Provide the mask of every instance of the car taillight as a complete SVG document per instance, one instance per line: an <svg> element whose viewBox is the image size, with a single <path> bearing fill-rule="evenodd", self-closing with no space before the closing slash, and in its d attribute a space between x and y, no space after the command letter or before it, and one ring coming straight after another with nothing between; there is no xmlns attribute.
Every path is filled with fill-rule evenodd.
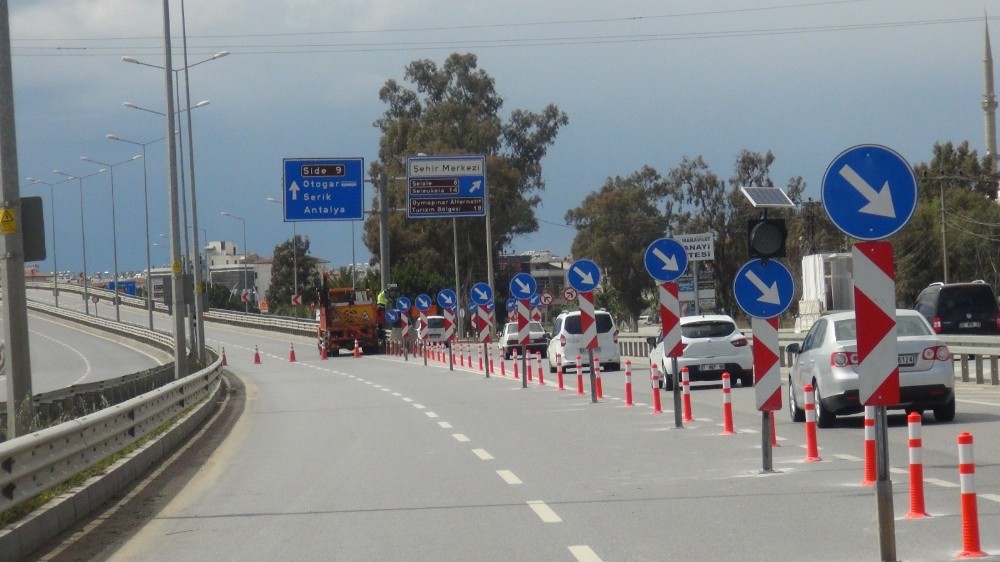
<svg viewBox="0 0 1000 562"><path fill-rule="evenodd" d="M950 351L946 345L941 345L939 346L934 346L924 349L922 353L922 359L927 360L947 361L951 360L951 356Z"/></svg>
<svg viewBox="0 0 1000 562"><path fill-rule="evenodd" d="M840 351L832 353L831 357L831 366L844 367L853 366L858 364L858 354L855 352L849 352Z"/></svg>
<svg viewBox="0 0 1000 562"><path fill-rule="evenodd" d="M999 315L995 317L995 325L998 330L1000 330L1000 315Z"/></svg>
<svg viewBox="0 0 1000 562"><path fill-rule="evenodd" d="M732 341L731 344L735 347L743 347L748 345L748 341L747 338L739 338L737 339Z"/></svg>
<svg viewBox="0 0 1000 562"><path fill-rule="evenodd" d="M616 344L618 344L618 331L616 330L613 334L613 342Z"/></svg>
<svg viewBox="0 0 1000 562"><path fill-rule="evenodd" d="M561 347L565 347L566 345L566 338L565 334L561 334L560 337L560 345Z"/></svg>
<svg viewBox="0 0 1000 562"><path fill-rule="evenodd" d="M941 319L938 317L934 317L932 320L931 324L933 329L936 333L940 333L942 330L942 326Z"/></svg>

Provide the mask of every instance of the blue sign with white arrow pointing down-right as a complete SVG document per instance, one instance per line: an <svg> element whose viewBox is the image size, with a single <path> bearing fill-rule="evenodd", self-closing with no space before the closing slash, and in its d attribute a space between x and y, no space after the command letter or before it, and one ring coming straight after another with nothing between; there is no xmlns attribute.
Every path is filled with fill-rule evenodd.
<svg viewBox="0 0 1000 562"><path fill-rule="evenodd" d="M740 307L750 316L764 319L776 317L783 313L792 302L794 291L794 284L790 271L781 263L772 259L765 263L761 260L753 260L745 264L735 276L733 287L734 295Z"/></svg>
<svg viewBox="0 0 1000 562"><path fill-rule="evenodd" d="M893 150L879 145L859 145L844 151L833 160L823 177L821 192L823 205L832 222L848 236L868 241L880 240L888 237L902 229L912 216L916 208L917 198L917 184L911 168L905 159Z"/></svg>
<svg viewBox="0 0 1000 562"><path fill-rule="evenodd" d="M661 238L650 244L644 255L644 264L647 271L654 280L661 282L672 282L681 276L686 271L688 259L687 250L678 242L670 238Z"/></svg>
<svg viewBox="0 0 1000 562"><path fill-rule="evenodd" d="M579 259L571 264L566 274L569 285L579 292L592 292L599 285L601 278L600 269L596 263L587 259Z"/></svg>

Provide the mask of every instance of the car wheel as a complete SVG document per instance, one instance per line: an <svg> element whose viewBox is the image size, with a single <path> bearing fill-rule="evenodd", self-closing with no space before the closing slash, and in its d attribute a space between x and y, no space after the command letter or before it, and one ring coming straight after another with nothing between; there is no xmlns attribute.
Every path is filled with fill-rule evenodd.
<svg viewBox="0 0 1000 562"><path fill-rule="evenodd" d="M805 422L805 413L799 406L796 401L792 382L790 376L788 379L788 398L790 417L793 422Z"/></svg>
<svg viewBox="0 0 1000 562"><path fill-rule="evenodd" d="M618 363L607 363L609 364L605 364L605 369L603 369L607 372L616 372L620 370L620 364Z"/></svg>
<svg viewBox="0 0 1000 562"><path fill-rule="evenodd" d="M816 384L814 391L814 396L816 419L816 425L820 428L833 428L836 424L836 415L822 406L822 401L819 387Z"/></svg>
<svg viewBox="0 0 1000 562"><path fill-rule="evenodd" d="M552 373L556 373L557 369L550 361L548 365L548 366L550 374Z"/></svg>
<svg viewBox="0 0 1000 562"><path fill-rule="evenodd" d="M753 387L754 382L753 375L752 371L747 371L742 374L741 379L741 386L746 388Z"/></svg>
<svg viewBox="0 0 1000 562"><path fill-rule="evenodd" d="M672 391L674 387L674 382L672 374L667 374L665 368L661 377L662 384L662 388L667 391Z"/></svg>
<svg viewBox="0 0 1000 562"><path fill-rule="evenodd" d="M506 360L510 360L511 356L510 350L509 350L505 348L503 352L503 359Z"/></svg>
<svg viewBox="0 0 1000 562"><path fill-rule="evenodd" d="M954 396L945 405L933 408L934 417L937 422L950 422L954 420L956 411L956 406Z"/></svg>

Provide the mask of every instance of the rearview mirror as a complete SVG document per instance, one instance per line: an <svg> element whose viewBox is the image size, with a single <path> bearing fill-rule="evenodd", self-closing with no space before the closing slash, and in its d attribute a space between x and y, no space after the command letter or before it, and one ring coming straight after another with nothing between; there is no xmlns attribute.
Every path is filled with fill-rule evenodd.
<svg viewBox="0 0 1000 562"><path fill-rule="evenodd" d="M658 338L654 336L649 336L645 339L650 347L654 347L656 346L658 342L657 340Z"/></svg>
<svg viewBox="0 0 1000 562"><path fill-rule="evenodd" d="M800 353L801 349L801 345L798 343L791 343L786 346L786 353L792 354L796 354Z"/></svg>

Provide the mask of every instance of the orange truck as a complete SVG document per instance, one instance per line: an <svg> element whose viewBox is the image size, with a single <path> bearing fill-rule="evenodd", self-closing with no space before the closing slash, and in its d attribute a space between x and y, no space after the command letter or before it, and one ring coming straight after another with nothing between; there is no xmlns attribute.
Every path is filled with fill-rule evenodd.
<svg viewBox="0 0 1000 562"><path fill-rule="evenodd" d="M373 354L379 351L381 342L384 338L384 332L382 328L384 313L377 305L370 290L347 287L345 288L328 288L320 291L319 303L315 310L317 325L317 344L321 357L325 348L327 356L337 356L342 349L352 353L356 345L360 346L364 354Z"/></svg>

